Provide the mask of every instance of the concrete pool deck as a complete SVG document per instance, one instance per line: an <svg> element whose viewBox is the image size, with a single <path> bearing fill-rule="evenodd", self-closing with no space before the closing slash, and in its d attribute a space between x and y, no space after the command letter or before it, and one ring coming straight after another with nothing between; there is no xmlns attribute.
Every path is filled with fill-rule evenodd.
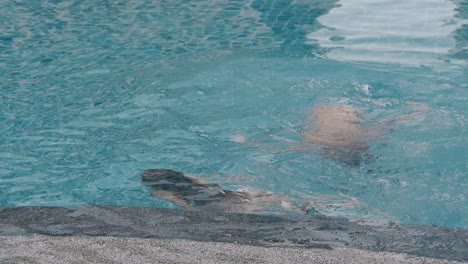
<svg viewBox="0 0 468 264"><path fill-rule="evenodd" d="M342 218L315 216L273 216L134 207L102 206L65 207L0 207L0 263L220 263L435 263L468 262L468 230L416 225L406 225L391 223L372 223L353 221Z"/></svg>
<svg viewBox="0 0 468 264"><path fill-rule="evenodd" d="M205 242L182 240L172 240L102 237L56 237L39 235L31 237L0 237L0 263L45 263L49 264L60 263L214 263L276 263L280 264L289 263L340 263L347 264L354 263L358 264L373 263L424 263L428 264L443 263L460 263L451 261L419 257L395 253L366 251L347 248L337 248L333 250L286 247L275 246L271 247L242 245L229 243Z"/></svg>

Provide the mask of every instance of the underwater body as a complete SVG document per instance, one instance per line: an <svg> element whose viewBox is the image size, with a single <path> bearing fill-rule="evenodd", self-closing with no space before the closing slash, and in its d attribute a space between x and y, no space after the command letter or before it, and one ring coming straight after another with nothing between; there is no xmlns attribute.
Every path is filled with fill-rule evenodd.
<svg viewBox="0 0 468 264"><path fill-rule="evenodd" d="M167 168L221 183L223 188L234 191L248 187L283 194L303 204L320 200L313 213L368 219L468 228L468 150L466 119L468 110L467 41L467 5L464 1L420 0L408 2L400 1L215 1L40 1L25 0L0 3L5 15L0 18L0 68L2 79L0 86L0 205L36 205L67 206L94 204L145 206L180 208L170 201L151 196L151 189L141 183L140 174L146 169ZM408 101L427 105L428 111L411 119L392 124L367 141L365 151L351 152L313 140L314 147L306 140L308 132L315 133L307 124L315 106L331 105L350 106L359 111L367 129L380 121L412 113ZM359 206L345 207L346 201L358 201Z"/></svg>

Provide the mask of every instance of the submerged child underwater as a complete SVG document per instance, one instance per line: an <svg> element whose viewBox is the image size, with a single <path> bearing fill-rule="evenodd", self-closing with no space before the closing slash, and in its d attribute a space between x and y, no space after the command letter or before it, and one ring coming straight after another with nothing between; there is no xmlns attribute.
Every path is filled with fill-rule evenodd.
<svg viewBox="0 0 468 264"><path fill-rule="evenodd" d="M375 157L367 152L372 142L376 141L384 132L396 124L422 115L429 111L429 107L423 103L408 102L407 104L411 112L407 114L403 114L378 120L368 120L363 117L366 112L362 109L346 104L323 104L312 107L312 112L305 121L303 130L301 133L301 141L293 144L289 141L289 148L284 150L270 151L274 154L299 151L309 151L317 149L319 154L323 156L343 163L352 167L359 166L364 162L374 159ZM248 142L243 135L236 135L231 139L236 142L259 146L259 144L254 142ZM267 147L260 145L261 149ZM271 136L275 138L279 137Z"/></svg>
<svg viewBox="0 0 468 264"><path fill-rule="evenodd" d="M142 183L147 186L151 186L153 196L170 201L179 206L185 209L196 209L216 211L242 212L247 213L267 213L282 214L294 212L304 214L316 214L339 215L346 211L356 211L364 209L369 212L373 212L376 216L382 214L364 204L354 197L343 195L338 195L324 194L312 196L313 195L303 195L301 201L294 199L283 193L276 193L268 191L256 189L251 187L234 190L228 190L216 183L205 182L202 177L188 176L181 172L168 169L147 169L141 175Z"/></svg>
<svg viewBox="0 0 468 264"><path fill-rule="evenodd" d="M250 212L257 212L264 211L266 206L273 206L289 210L293 209L294 200L285 195L264 191L252 189L248 191L244 190L235 191L223 189L218 183L205 183L201 177L188 176L181 172L168 169L150 169L145 171L141 174L142 184L151 186L153 190L152 193L153 196L168 200L186 209L191 209L195 208L202 209L227 211Z"/></svg>

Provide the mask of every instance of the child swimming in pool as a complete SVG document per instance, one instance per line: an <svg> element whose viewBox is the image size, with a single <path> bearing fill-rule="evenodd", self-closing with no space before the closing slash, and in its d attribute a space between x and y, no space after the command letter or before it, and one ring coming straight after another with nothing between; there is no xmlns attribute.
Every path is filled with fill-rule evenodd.
<svg viewBox="0 0 468 264"><path fill-rule="evenodd" d="M323 214L333 215L333 212L350 210L351 211L361 208L372 211L369 207L357 200L356 198L344 195L302 195L306 201L305 203L294 199L283 193L278 193L252 188L243 188L235 191L222 188L218 183L205 183L202 177L188 176L181 172L168 169L150 169L144 171L141 175L142 183L153 188L152 195L172 202L177 205L187 209L195 209L238 212L261 213L270 213L283 214L289 212Z"/></svg>
<svg viewBox="0 0 468 264"><path fill-rule="evenodd" d="M305 129L301 136L302 145L323 146L319 153L329 158L340 161L350 166L358 166L364 161L372 160L373 156L365 152L369 149L369 143L376 140L383 132L396 123L414 118L422 115L430 109L424 104L409 102L408 105L412 111L411 113L388 118L375 122L370 122L362 118L364 110L348 105L318 105L312 108L312 115L305 121Z"/></svg>
<svg viewBox="0 0 468 264"><path fill-rule="evenodd" d="M223 189L219 184L213 183L205 183L201 177L188 176L180 172L168 169L150 169L145 171L141 174L142 184L151 186L153 190L152 193L153 196L168 200L186 209L196 208L202 209L228 211L247 212L264 212L266 207L270 206L273 210L275 206L278 211L285 210L294 210L294 204L297 202L283 194L279 194L251 188L235 191Z"/></svg>
<svg viewBox="0 0 468 264"><path fill-rule="evenodd" d="M377 139L383 132L396 123L414 118L420 116L429 111L429 107L421 103L407 102L408 105L412 111L411 113L388 118L375 122L363 119L364 110L345 104L327 104L314 106L312 109L312 114L306 119L303 132L301 134L301 143L286 150L274 151L275 154L298 151L309 151L319 147L319 153L324 156L344 163L350 166L358 166L364 161L370 160L374 157L366 152L369 148L371 142ZM246 141L241 135L235 135L232 140L241 143Z"/></svg>

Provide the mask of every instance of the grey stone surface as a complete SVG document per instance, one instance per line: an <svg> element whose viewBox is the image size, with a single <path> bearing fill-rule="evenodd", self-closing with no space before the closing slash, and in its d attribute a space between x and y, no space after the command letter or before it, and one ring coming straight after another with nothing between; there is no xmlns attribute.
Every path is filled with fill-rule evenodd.
<svg viewBox="0 0 468 264"><path fill-rule="evenodd" d="M451 261L417 257L396 253L363 251L350 248L338 248L334 250L274 246L270 247L253 246L228 243L192 241L184 240L168 240L133 238L97 237L54 237L39 235L26 237L22 236L6 237L0 237L0 264L31 263L42 263L46 264L63 263L120 263L124 264L133 263L202 263L207 264L214 263L266 263L270 264L299 263L339 263L348 264L389 263L393 264L404 263L425 264L448 263L456 263Z"/></svg>
<svg viewBox="0 0 468 264"><path fill-rule="evenodd" d="M209 242L225 242L246 245L269 247L280 245L289 247L330 250L346 247L376 252L393 252L449 260L468 261L468 231L463 229L454 229L430 226L408 225L389 223L376 224L352 221L341 218L299 215L293 216L272 216L245 214L134 207L91 206L69 208L57 207L0 207L0 236L28 235L39 234L51 236L102 236L191 240Z"/></svg>

